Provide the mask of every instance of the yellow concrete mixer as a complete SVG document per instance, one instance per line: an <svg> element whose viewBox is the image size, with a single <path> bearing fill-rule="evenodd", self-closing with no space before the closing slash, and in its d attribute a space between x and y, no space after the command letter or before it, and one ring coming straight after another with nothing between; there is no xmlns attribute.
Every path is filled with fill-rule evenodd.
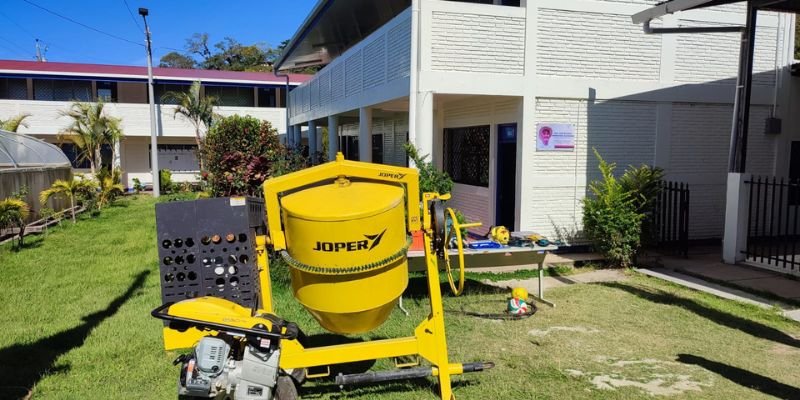
<svg viewBox="0 0 800 400"><path fill-rule="evenodd" d="M442 399L453 399L450 376L492 368L492 362L451 363L448 358L438 264L446 259L448 234L462 227L447 212L442 201L450 196L424 192L420 205L418 173L415 169L348 161L339 153L335 161L269 180L264 185L263 213L267 215L265 224L252 223L259 218L244 216L252 228L255 271L252 285L245 285L248 275L241 273L248 265L242 256L230 253L247 249L248 233L213 233L216 221L202 222L217 210L230 210L237 216L234 204L258 210L259 199L231 199L220 206L203 203L191 204L193 214L180 205L157 207L160 253L172 261L185 254L188 240L199 243L199 273L206 285L192 292L186 284L178 294L193 298L170 301L176 281L161 282L164 304L153 311L152 316L165 320L164 335L166 349L193 348L192 352L181 356L174 362L182 365L178 388L180 396L206 398L282 400L297 398L296 386L308 378L329 376L332 365L384 358L396 359L422 357L428 364L398 365L398 369L335 376L338 386L435 376ZM279 318L273 309L268 255L289 265L293 295L326 330L342 335L370 332L386 321L408 284L407 252L412 232L423 231L427 278L431 312L416 328L413 336L317 347L311 347L297 325ZM190 219L198 222L196 239L162 228L162 221L185 214L187 222L173 221L184 228ZM182 273L173 263L161 268L167 277ZM245 286L258 291L249 304ZM217 254L230 254L230 264ZM463 290L463 264L460 283ZM234 266L239 274L233 277Z"/></svg>

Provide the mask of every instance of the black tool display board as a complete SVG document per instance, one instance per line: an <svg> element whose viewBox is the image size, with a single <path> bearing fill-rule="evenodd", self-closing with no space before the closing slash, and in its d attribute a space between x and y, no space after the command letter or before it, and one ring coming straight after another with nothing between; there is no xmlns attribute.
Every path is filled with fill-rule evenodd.
<svg viewBox="0 0 800 400"><path fill-rule="evenodd" d="M255 246L255 235L264 233L266 226L263 199L246 197L230 197L160 203L156 205L156 215L162 303L173 302L195 297L212 296L227 299L249 308L258 307L260 291Z"/></svg>

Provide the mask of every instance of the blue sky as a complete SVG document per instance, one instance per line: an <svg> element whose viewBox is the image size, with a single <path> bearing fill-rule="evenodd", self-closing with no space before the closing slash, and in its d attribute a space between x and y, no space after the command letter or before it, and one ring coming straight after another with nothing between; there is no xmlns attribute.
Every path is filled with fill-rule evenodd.
<svg viewBox="0 0 800 400"><path fill-rule="evenodd" d="M142 23L137 9L144 6L150 10L149 22L153 37L154 63L171 48L183 49L186 38L197 32L208 32L212 44L228 36L246 44L261 42L274 46L291 37L317 0L226 0L222 1L204 0L126 0L137 22ZM97 33L51 14L23 0L2 0L0 11L0 59L34 60L35 51L34 39L38 38L48 45L46 56L49 61L139 65L145 65L145 51L143 47ZM33 3L97 29L137 43L143 43L144 35L129 13L124 0L28 0Z"/></svg>

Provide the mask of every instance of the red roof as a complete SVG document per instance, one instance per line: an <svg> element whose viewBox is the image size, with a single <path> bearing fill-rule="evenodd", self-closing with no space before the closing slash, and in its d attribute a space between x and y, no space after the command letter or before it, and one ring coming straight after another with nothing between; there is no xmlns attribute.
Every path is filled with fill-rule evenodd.
<svg viewBox="0 0 800 400"><path fill-rule="evenodd" d="M12 60L0 60L0 72L9 73L76 76L107 77L136 78L147 79L147 68L143 66L92 64L53 62L43 62ZM276 76L270 72L248 72L169 68L153 67L153 74L156 79L190 80L253 83L278 84L285 84L285 78ZM311 79L313 75L299 74L289 74L291 84L300 84Z"/></svg>

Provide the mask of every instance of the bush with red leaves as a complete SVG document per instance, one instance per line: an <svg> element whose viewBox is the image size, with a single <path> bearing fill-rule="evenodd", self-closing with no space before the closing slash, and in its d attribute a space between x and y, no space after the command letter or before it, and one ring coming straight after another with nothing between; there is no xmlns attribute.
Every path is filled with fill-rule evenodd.
<svg viewBox="0 0 800 400"><path fill-rule="evenodd" d="M281 174L287 151L279 141L276 130L266 121L262 121L250 116L233 115L216 121L204 139L203 154L206 171L202 171L201 178L207 181L214 196L232 196L241 195L260 196L262 182L277 172Z"/></svg>

